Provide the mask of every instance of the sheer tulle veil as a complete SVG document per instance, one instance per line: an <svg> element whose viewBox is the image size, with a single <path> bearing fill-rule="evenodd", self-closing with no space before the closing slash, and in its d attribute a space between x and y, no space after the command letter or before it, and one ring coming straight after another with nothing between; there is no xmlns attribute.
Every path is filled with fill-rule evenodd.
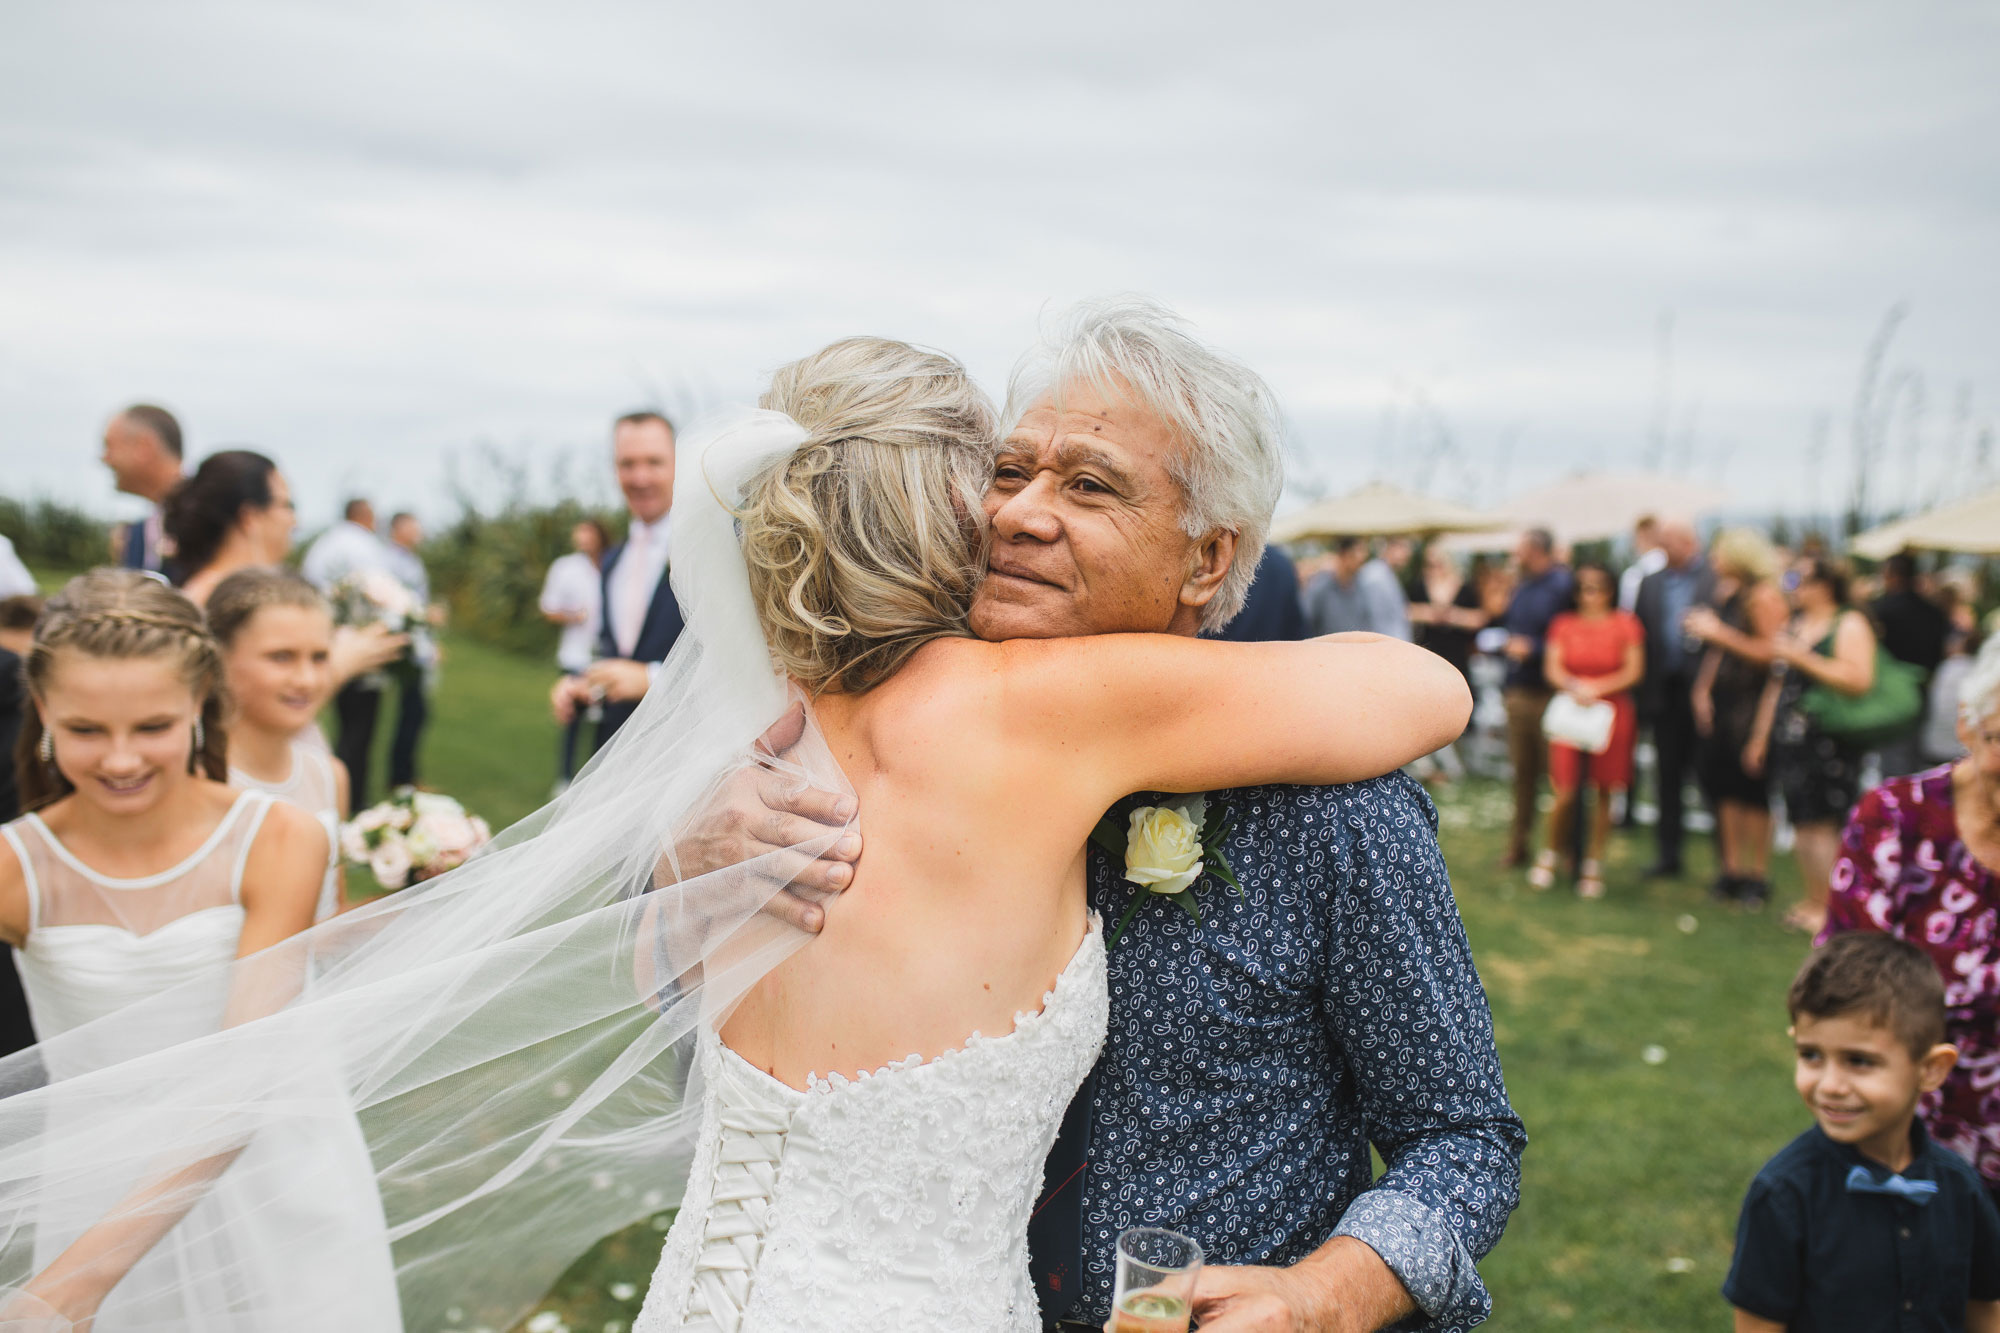
<svg viewBox="0 0 2000 1333"><path fill-rule="evenodd" d="M801 445L807 433L788 416L761 410L703 424L682 441L671 528L671 577L688 626L635 716L560 799L508 830L464 868L331 921L235 966L223 1028L215 985L187 986L99 1022L205 1035L44 1087L44 1060L66 1042L88 1049L90 1027L0 1063L0 1285L18 1289L111 1205L150 1189L154 1207L188 1211L154 1253L174 1248L175 1262L140 1261L105 1304L100 1328L383 1329L383 1290L406 1330L507 1328L599 1238L677 1204L697 1124L691 1036L807 938L761 910L783 887L784 866L818 855L839 831L724 871L681 879L672 838L734 772L760 762L832 791L847 784L814 731L781 763L756 756L753 742L789 702L759 629L731 511L748 480ZM176 1172L203 1160L230 1163L212 1184L159 1189ZM20 1300L0 1320L0 1328L62 1329L60 1319L36 1320Z"/></svg>

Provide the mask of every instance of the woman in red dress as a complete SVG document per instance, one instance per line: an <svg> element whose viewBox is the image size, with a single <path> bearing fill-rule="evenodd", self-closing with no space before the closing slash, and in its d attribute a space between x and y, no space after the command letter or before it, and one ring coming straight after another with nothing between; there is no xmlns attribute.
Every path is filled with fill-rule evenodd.
<svg viewBox="0 0 2000 1333"><path fill-rule="evenodd" d="M1616 582L1603 564L1583 563L1576 570L1577 611L1558 615L1550 625L1546 641L1545 674L1551 687L1586 705L1603 701L1614 707L1614 718L1609 745L1602 754L1589 754L1552 738L1549 746L1549 770L1555 794L1547 842L1528 874L1529 884L1541 890L1554 885L1559 848L1566 856L1585 765L1597 794L1586 855L1577 869L1576 892L1583 898L1603 896L1602 860L1610 826L1611 793L1630 789L1636 733L1636 710L1631 691L1643 674L1644 629L1634 615L1616 608Z"/></svg>

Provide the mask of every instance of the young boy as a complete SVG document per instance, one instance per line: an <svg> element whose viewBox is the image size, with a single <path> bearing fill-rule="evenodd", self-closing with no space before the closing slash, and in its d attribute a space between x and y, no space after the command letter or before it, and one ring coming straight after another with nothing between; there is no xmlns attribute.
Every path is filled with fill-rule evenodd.
<svg viewBox="0 0 2000 1333"><path fill-rule="evenodd" d="M1856 932L1836 937L1809 957L1787 995L1796 1052L1796 1087L1818 1122L1773 1158L1754 1179L1741 1210L1734 1261L1722 1292L1734 1307L1737 1333L1909 1330L2000 1330L2000 1216L1973 1167L1932 1142L1914 1116L1920 1096L1939 1087L1958 1057L1944 1041L1944 995L1940 977L1926 954L1884 933Z"/></svg>

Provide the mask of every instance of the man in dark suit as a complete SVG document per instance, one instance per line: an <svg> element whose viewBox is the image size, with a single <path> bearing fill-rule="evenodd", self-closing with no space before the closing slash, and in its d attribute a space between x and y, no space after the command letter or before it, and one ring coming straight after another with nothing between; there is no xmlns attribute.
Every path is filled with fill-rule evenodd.
<svg viewBox="0 0 2000 1333"><path fill-rule="evenodd" d="M1677 876L1681 873L1684 814L1683 791L1698 741L1691 701L1692 686L1701 662L1700 647L1686 635L1682 623L1689 609L1713 603L1714 574L1701 559L1698 540L1692 524L1678 519L1662 525L1659 538L1668 558L1664 566L1641 581L1633 609L1645 629L1645 673L1640 687L1639 706L1642 723L1651 729L1656 756L1659 815L1656 827L1656 861L1644 872L1650 876Z"/></svg>
<svg viewBox="0 0 2000 1333"><path fill-rule="evenodd" d="M1297 641L1308 637L1300 596L1300 585L1295 565L1282 549L1274 544L1265 547L1242 609L1220 630L1210 632L1208 636L1238 642Z"/></svg>
<svg viewBox="0 0 2000 1333"><path fill-rule="evenodd" d="M600 749L636 709L655 673L678 639L684 622L668 580L668 533L675 467L674 426L658 412L640 411L619 418L614 428L614 455L619 485L628 506L630 522L626 541L609 552L603 560L603 624L596 661L583 675L563 677L553 689L552 703L557 720L566 725L582 707L599 702L604 710L594 744Z"/></svg>

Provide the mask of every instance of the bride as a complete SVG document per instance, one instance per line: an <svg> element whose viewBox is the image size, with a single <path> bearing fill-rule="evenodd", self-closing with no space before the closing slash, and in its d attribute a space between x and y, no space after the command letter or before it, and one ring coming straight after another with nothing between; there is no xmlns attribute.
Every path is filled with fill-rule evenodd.
<svg viewBox="0 0 2000 1333"><path fill-rule="evenodd" d="M178 1275L122 1249L83 1257L95 1287L79 1305L36 1303L36 1219L124 1197L183 1232L206 1225L195 1203L223 1169L300 1200L371 1184L380 1204L273 1233L329 1274L368 1271L390 1254L405 1329L511 1325L588 1246L614 1230L679 1207L639 1327L876 1327L897 1315L993 1330L1035 1327L1023 1228L1059 1118L1102 1043L1106 1004L1103 943L1083 904L1083 845L1102 811L1130 791L1358 779L1432 750L1464 720L1463 684L1438 658L1389 640L1239 646L1144 635L987 645L969 637L966 610L984 562L980 504L996 446L991 409L955 361L892 341L853 338L780 371L761 410L690 435L676 485L671 572L689 627L634 718L566 793L456 872L333 919L239 963L237 986L296 994L275 1013L40 1089L44 1049L0 1061L0 1286L0 1330L84 1327L102 1295L210 1301L187 1326L229 1330L385 1328L326 1282L285 1290L236 1271ZM676 850L735 777L754 765L854 799L867 823L869 849L818 938L794 930L772 901L843 833L815 830L734 867L684 874ZM260 1136L350 1135L357 1123L376 1173L372 1182L307 1176L280 1155L241 1151ZM754 742L801 692L816 724L782 760L757 753ZM149 999L149 1023L212 1010L206 986ZM83 1046L131 1021L116 1012L55 1039Z"/></svg>

